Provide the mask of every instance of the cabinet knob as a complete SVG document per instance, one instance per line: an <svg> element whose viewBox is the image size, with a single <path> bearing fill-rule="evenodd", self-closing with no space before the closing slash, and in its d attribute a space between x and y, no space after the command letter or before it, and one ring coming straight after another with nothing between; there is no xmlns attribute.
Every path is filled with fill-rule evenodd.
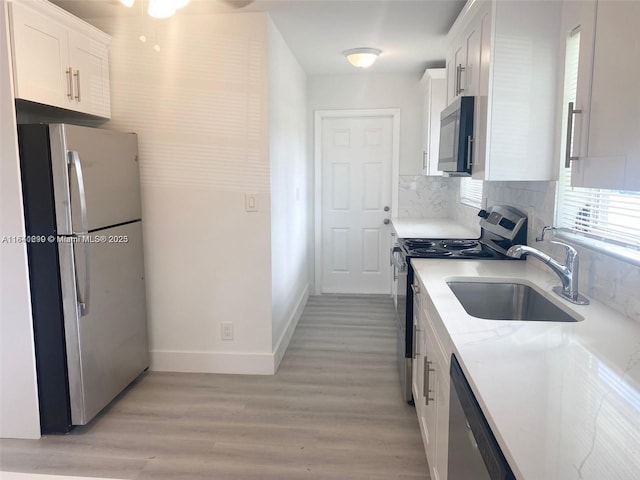
<svg viewBox="0 0 640 480"><path fill-rule="evenodd" d="M386 225L390 223L390 219L386 218L383 221L384 224Z"/></svg>

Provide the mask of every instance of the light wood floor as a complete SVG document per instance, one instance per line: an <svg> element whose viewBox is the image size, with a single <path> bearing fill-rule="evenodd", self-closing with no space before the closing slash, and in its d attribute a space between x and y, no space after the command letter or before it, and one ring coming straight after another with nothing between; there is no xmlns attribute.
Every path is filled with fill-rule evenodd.
<svg viewBox="0 0 640 480"><path fill-rule="evenodd" d="M429 476L415 411L401 399L395 356L395 327L392 301L388 297L340 296L324 296L310 298L281 366L275 376L148 373L120 396L88 426L78 427L70 435L45 437L38 441L0 440L0 470L131 479L293 480L427 480Z"/></svg>

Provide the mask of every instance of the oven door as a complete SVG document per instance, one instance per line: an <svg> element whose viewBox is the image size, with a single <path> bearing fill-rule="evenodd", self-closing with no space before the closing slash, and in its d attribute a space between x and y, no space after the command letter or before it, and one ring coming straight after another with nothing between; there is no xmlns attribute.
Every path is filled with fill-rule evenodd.
<svg viewBox="0 0 640 480"><path fill-rule="evenodd" d="M447 476L448 480L516 480L491 430L454 354L451 357L450 373L451 377L449 420L448 466Z"/></svg>
<svg viewBox="0 0 640 480"><path fill-rule="evenodd" d="M397 360L402 394L404 399L410 403L412 402L411 385L411 359L406 356L411 354L407 350L407 335L406 324L407 308L408 260L400 247L395 247L392 251L392 260L394 280L396 284L394 299L396 310L397 334Z"/></svg>

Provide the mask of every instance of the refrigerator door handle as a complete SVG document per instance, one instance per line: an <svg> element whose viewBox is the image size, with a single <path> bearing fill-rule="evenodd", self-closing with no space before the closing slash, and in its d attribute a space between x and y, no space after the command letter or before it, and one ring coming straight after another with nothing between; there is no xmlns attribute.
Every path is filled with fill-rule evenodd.
<svg viewBox="0 0 640 480"><path fill-rule="evenodd" d="M79 155L77 151L68 151L68 161L69 165L73 166L76 175L79 197L81 221L82 232L74 232L78 242L84 243L88 238L88 227L86 201L84 182L81 163ZM81 293L78 283L78 276L76 270L76 286L78 301L79 313L81 317L89 314L90 296L89 252L88 249L88 244L84 244L84 273L82 278L83 282L83 290ZM74 257L76 252L76 245L74 242L73 249Z"/></svg>
<svg viewBox="0 0 640 480"><path fill-rule="evenodd" d="M84 181L82 167L79 155L77 151L68 151L68 164L74 167L78 188L82 231L79 232L73 231L74 234L81 234L85 235L88 234L87 208Z"/></svg>
<svg viewBox="0 0 640 480"><path fill-rule="evenodd" d="M78 263L76 259L74 263L76 267L75 278L75 282L79 314L80 317L87 316L90 312L90 286L89 263L89 253L88 244L84 243L81 237L77 237L82 245L84 252L84 271L82 277L83 285L82 292L80 291L79 278L77 270ZM75 259L78 244L77 242L72 244L73 255Z"/></svg>

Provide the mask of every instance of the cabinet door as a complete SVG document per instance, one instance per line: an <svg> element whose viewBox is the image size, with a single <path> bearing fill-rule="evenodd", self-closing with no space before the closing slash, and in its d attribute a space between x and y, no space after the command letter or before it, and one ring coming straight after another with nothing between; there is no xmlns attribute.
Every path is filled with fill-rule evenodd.
<svg viewBox="0 0 640 480"><path fill-rule="evenodd" d="M474 117L474 139L472 161L472 174L473 178L482 180L485 179L488 126L488 109L489 87L490 64L491 58L491 17L489 8L484 8L479 16L476 26L474 40L479 38L479 44L473 48L477 50L477 61L479 62L474 80L477 84L477 88Z"/></svg>
<svg viewBox="0 0 640 480"><path fill-rule="evenodd" d="M600 0L594 6L592 2L585 3L581 25L580 56L576 106L583 112L576 115L576 131L581 135L574 143L573 155L578 157L572 167L572 186L640 191L640 96L637 92L637 83L640 76L640 43L638 39L637 25L640 21L640 2L630 1L609 2Z"/></svg>
<svg viewBox="0 0 640 480"><path fill-rule="evenodd" d="M436 457L437 433L436 429L437 407L438 385L436 348L432 337L433 333L427 326L424 333L425 339L425 353L422 359L423 367L422 373L423 377L423 382L424 421L425 429L427 433L428 443L426 447L427 458L433 472L436 461Z"/></svg>
<svg viewBox="0 0 640 480"><path fill-rule="evenodd" d="M447 50L446 63L446 104L449 105L455 98L455 76L456 70L454 62L454 58L453 54L454 50L455 49L451 48Z"/></svg>
<svg viewBox="0 0 640 480"><path fill-rule="evenodd" d="M464 70L466 66L466 43L463 41L455 44L453 55L453 79L454 83L453 94L453 99L465 94L464 89L464 82L465 74Z"/></svg>
<svg viewBox="0 0 640 480"><path fill-rule="evenodd" d="M110 117L109 67L108 58L108 50L105 45L85 35L75 32L69 32L69 50L70 60L73 70L73 99L74 105L73 109L102 117Z"/></svg>
<svg viewBox="0 0 640 480"><path fill-rule="evenodd" d="M70 68L70 63L68 53L68 39L66 27L20 3L11 3L11 12L15 92L14 97L63 108L69 108L72 103Z"/></svg>
<svg viewBox="0 0 640 480"><path fill-rule="evenodd" d="M441 176L442 172L438 170L438 161L440 126L440 113L446 106L446 76L445 69L428 69L423 78L424 94L423 117L423 175L436 176Z"/></svg>
<svg viewBox="0 0 640 480"><path fill-rule="evenodd" d="M424 408L423 385L423 358L425 354L425 342L424 323L422 317L422 312L419 299L419 293L414 294L414 356L412 366L412 389L417 417L419 422L424 445L426 450L430 442L429 437L429 433L424 422Z"/></svg>
<svg viewBox="0 0 640 480"><path fill-rule="evenodd" d="M465 32L466 60L464 70L462 77L464 81L463 94L469 96L477 96L479 93L480 80L481 50L481 22L475 21Z"/></svg>
<svg viewBox="0 0 640 480"><path fill-rule="evenodd" d="M442 363L442 356L439 361L437 363L435 377L436 391L435 395L436 409L435 432L435 456L436 460L432 466L432 475L434 480L447 480L448 460L449 417L449 393L450 386L448 362Z"/></svg>

